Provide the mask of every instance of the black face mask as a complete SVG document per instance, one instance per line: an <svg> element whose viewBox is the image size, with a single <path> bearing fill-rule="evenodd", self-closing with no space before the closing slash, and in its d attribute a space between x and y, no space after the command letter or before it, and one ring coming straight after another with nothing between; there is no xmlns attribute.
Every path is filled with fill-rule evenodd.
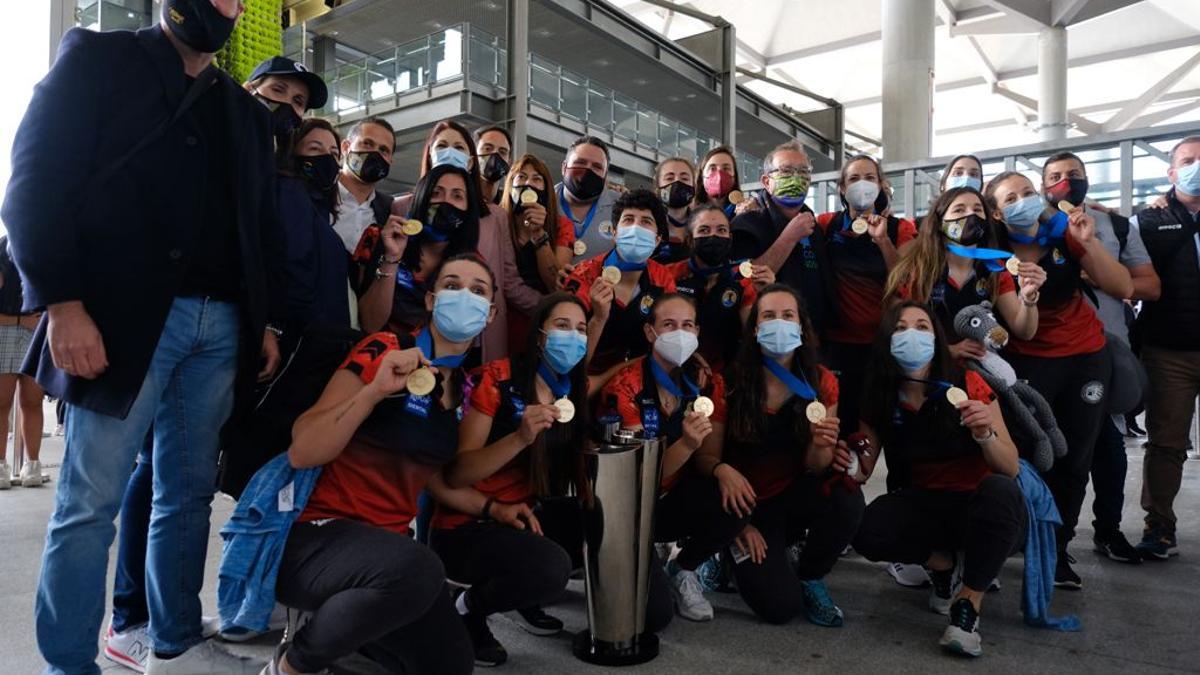
<svg viewBox="0 0 1200 675"><path fill-rule="evenodd" d="M942 220L942 233L952 242L965 246L979 245L986 239L987 231L986 223L984 219L972 213L963 218L952 220Z"/></svg>
<svg viewBox="0 0 1200 675"><path fill-rule="evenodd" d="M523 208L525 204L522 200L523 195L528 192L534 194L537 198L536 203L544 207L547 205L547 194L545 190L540 190L529 185L524 185L520 186L513 186L511 189L511 195L512 201L517 209Z"/></svg>
<svg viewBox="0 0 1200 675"><path fill-rule="evenodd" d="M1089 184L1086 178L1080 179L1064 179L1046 189L1045 194L1046 199L1050 205L1055 206L1061 201L1065 200L1077 207L1083 204L1089 188Z"/></svg>
<svg viewBox="0 0 1200 675"><path fill-rule="evenodd" d="M598 198L605 188L605 178L589 169L575 168L569 168L564 177L564 185L579 201L590 201Z"/></svg>
<svg viewBox="0 0 1200 675"><path fill-rule="evenodd" d="M390 169L390 165L378 151L352 151L347 153L346 164L353 174L365 183L375 183L386 177Z"/></svg>
<svg viewBox="0 0 1200 675"><path fill-rule="evenodd" d="M732 243L732 238L713 235L695 238L693 242L693 249L697 258L707 267L714 267L727 262Z"/></svg>
<svg viewBox="0 0 1200 675"><path fill-rule="evenodd" d="M659 197L668 208L681 208L687 206L692 200L695 194L695 190L693 186L684 183L680 181L676 181L668 185L659 188Z"/></svg>
<svg viewBox="0 0 1200 675"><path fill-rule="evenodd" d="M444 240L455 233L465 222L467 218L466 212L451 204L442 202L431 205L429 211L429 226L440 235L440 240Z"/></svg>
<svg viewBox="0 0 1200 675"><path fill-rule="evenodd" d="M271 111L271 118L272 130L275 135L281 137L290 135L301 123L301 117L296 114L294 108L289 104L270 99L260 94L256 93L254 97Z"/></svg>
<svg viewBox="0 0 1200 675"><path fill-rule="evenodd" d="M329 153L315 156L296 156L293 160L294 169L297 175L309 182L312 187L322 190L327 190L334 186L340 167L338 159Z"/></svg>
<svg viewBox="0 0 1200 675"><path fill-rule="evenodd" d="M216 53L227 41L235 27L236 19L230 19L219 12L209 0L165 0L163 7L163 16L172 33L183 43L201 53Z"/></svg>
<svg viewBox="0 0 1200 675"><path fill-rule="evenodd" d="M481 176L489 183L497 183L505 177L510 169L510 164L506 161L497 153L491 153L482 168Z"/></svg>

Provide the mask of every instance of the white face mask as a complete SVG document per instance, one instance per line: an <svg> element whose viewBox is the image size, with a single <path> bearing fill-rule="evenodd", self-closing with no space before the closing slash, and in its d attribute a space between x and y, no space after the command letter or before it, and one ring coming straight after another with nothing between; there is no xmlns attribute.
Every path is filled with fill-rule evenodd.
<svg viewBox="0 0 1200 675"><path fill-rule="evenodd" d="M880 187L879 184L865 180L860 180L849 185L846 190L846 198L851 207L858 211L863 211L872 207L879 194Z"/></svg>
<svg viewBox="0 0 1200 675"><path fill-rule="evenodd" d="M674 367L679 367L689 359L698 348L698 338L696 334L685 330L675 330L658 335L654 345L655 352Z"/></svg>

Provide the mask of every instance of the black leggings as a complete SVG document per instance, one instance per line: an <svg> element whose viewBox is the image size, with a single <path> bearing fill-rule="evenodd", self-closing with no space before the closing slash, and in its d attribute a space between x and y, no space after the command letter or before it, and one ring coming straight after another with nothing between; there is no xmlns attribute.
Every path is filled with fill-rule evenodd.
<svg viewBox="0 0 1200 675"><path fill-rule="evenodd" d="M821 479L806 475L796 479L783 493L758 503L750 521L761 533L767 546L765 558L759 565L748 559L734 566L738 590L747 604L760 618L770 623L786 623L803 610L803 593L800 580L820 580L831 571L841 553L853 538L864 511L864 499L860 490L849 492L836 486L827 497L822 494ZM794 572L787 556L787 546L799 540L806 528L808 532L798 568Z"/></svg>
<svg viewBox="0 0 1200 675"><path fill-rule="evenodd" d="M845 437L857 432L859 428L860 404L862 396L867 365L870 361L872 344L851 344L826 341L824 352L824 361L831 371L835 371L839 383L838 412L840 427L840 436Z"/></svg>
<svg viewBox="0 0 1200 675"><path fill-rule="evenodd" d="M722 506L720 494L716 480L692 474L689 466L668 493L658 500L655 517L655 542L680 542L681 549L674 561L684 570L694 571L699 565L731 543L743 529L748 520L726 512Z"/></svg>
<svg viewBox="0 0 1200 675"><path fill-rule="evenodd" d="M934 552L952 553L960 549L965 549L963 583L972 590L984 591L997 576L1006 558L1023 546L1027 525L1027 513L1023 496L1016 480L994 474L986 477L973 492L953 492L909 487L877 497L866 509L854 543L855 550L869 560L924 564Z"/></svg>
<svg viewBox="0 0 1200 675"><path fill-rule="evenodd" d="M471 585L467 600L471 612L484 615L549 604L558 599L565 589L572 568L570 555L555 541L527 530L520 530L495 522L473 522L456 528L433 530L431 538L431 547L442 558L449 579Z"/></svg>
<svg viewBox="0 0 1200 675"><path fill-rule="evenodd" d="M278 575L276 591L279 601L288 606L313 613L309 622L297 632L287 653L288 662L299 672L316 672L353 653L360 652L393 673L470 673L474 666L473 651L464 625L449 599L442 564L433 552L405 535L349 520L331 520L322 525L296 522L289 535Z"/></svg>
<svg viewBox="0 0 1200 675"><path fill-rule="evenodd" d="M1068 452L1065 457L1057 459L1052 469L1043 476L1053 495L1063 521L1057 532L1058 551L1065 551L1067 544L1074 536L1089 478L1097 437L1107 417L1107 392L1111 375L1111 361L1107 349L1092 354L1053 358L1012 355L1008 358L1019 377L1028 381L1049 403L1066 440Z"/></svg>

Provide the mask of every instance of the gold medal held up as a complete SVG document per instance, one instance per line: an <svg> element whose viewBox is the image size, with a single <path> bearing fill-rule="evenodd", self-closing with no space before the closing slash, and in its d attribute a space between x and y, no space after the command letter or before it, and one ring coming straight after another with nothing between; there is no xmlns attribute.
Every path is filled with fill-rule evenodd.
<svg viewBox="0 0 1200 675"><path fill-rule="evenodd" d="M1076 207L1068 201L1064 200L1057 203L1057 208L1061 211L1068 214L1072 213L1077 207Z"/></svg>
<svg viewBox="0 0 1200 675"><path fill-rule="evenodd" d="M581 256L585 254L587 250L587 246L584 241L580 240L576 240L573 246L573 252L575 256Z"/></svg>
<svg viewBox="0 0 1200 675"><path fill-rule="evenodd" d="M428 368L422 367L413 371L408 375L407 382L407 389L410 394L418 396L425 396L431 393L435 387L436 383L436 378L432 370Z"/></svg>
<svg viewBox="0 0 1200 675"><path fill-rule="evenodd" d="M421 233L423 229L423 225L420 221L411 219L405 221L401 226L401 232L407 236L415 236Z"/></svg>
<svg viewBox="0 0 1200 675"><path fill-rule="evenodd" d="M730 204L736 205L744 201L744 197L743 193L739 190L735 189L728 193L727 198Z"/></svg>
<svg viewBox="0 0 1200 675"><path fill-rule="evenodd" d="M827 417L827 407L819 401L813 401L806 407L805 414L810 423L815 424L819 423Z"/></svg>
<svg viewBox="0 0 1200 675"><path fill-rule="evenodd" d="M859 235L865 234L869 228L867 221L863 218L859 217L852 222L851 229L854 234Z"/></svg>
<svg viewBox="0 0 1200 675"><path fill-rule="evenodd" d="M526 205L532 204L537 202L538 198L537 194L532 190L526 190L522 192L520 199L520 203Z"/></svg>
<svg viewBox="0 0 1200 675"><path fill-rule="evenodd" d="M749 261L745 261L739 265L738 270L741 276L747 278L752 277L754 272L752 263Z"/></svg>
<svg viewBox="0 0 1200 675"><path fill-rule="evenodd" d="M698 396L694 402L692 408L695 412L707 418L711 416L715 410L714 402L708 396Z"/></svg>
<svg viewBox="0 0 1200 675"><path fill-rule="evenodd" d="M1007 259L1005 266L1008 272L1015 276L1019 275L1019 270L1020 260L1015 256L1014 256Z"/></svg>
<svg viewBox="0 0 1200 675"><path fill-rule="evenodd" d="M558 409L559 413L557 421L560 423L569 423L575 415L576 410L572 401L564 396L554 401L553 405Z"/></svg>
<svg viewBox="0 0 1200 675"><path fill-rule="evenodd" d="M952 405L956 407L968 400L968 396L966 392L960 388L955 386L953 386L946 390L946 400Z"/></svg>
<svg viewBox="0 0 1200 675"><path fill-rule="evenodd" d="M603 269L601 275L603 279L611 284L615 285L621 281L621 272L616 266L608 266Z"/></svg>

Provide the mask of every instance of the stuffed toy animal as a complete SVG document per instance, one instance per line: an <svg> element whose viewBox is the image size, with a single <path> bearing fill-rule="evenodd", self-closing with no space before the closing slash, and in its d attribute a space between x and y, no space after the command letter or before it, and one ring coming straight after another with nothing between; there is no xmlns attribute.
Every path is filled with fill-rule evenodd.
<svg viewBox="0 0 1200 675"><path fill-rule="evenodd" d="M966 359L965 366L981 375L998 397L1005 419L1014 438L1026 438L1031 461L1040 472L1048 472L1056 458L1062 458L1067 452L1066 442L1048 403L1040 393L1025 382L1018 380L1013 369L998 353L1008 342L1008 333L996 320L989 301L963 308L955 317L954 328L961 338L975 340L985 345L988 354L982 359Z"/></svg>

